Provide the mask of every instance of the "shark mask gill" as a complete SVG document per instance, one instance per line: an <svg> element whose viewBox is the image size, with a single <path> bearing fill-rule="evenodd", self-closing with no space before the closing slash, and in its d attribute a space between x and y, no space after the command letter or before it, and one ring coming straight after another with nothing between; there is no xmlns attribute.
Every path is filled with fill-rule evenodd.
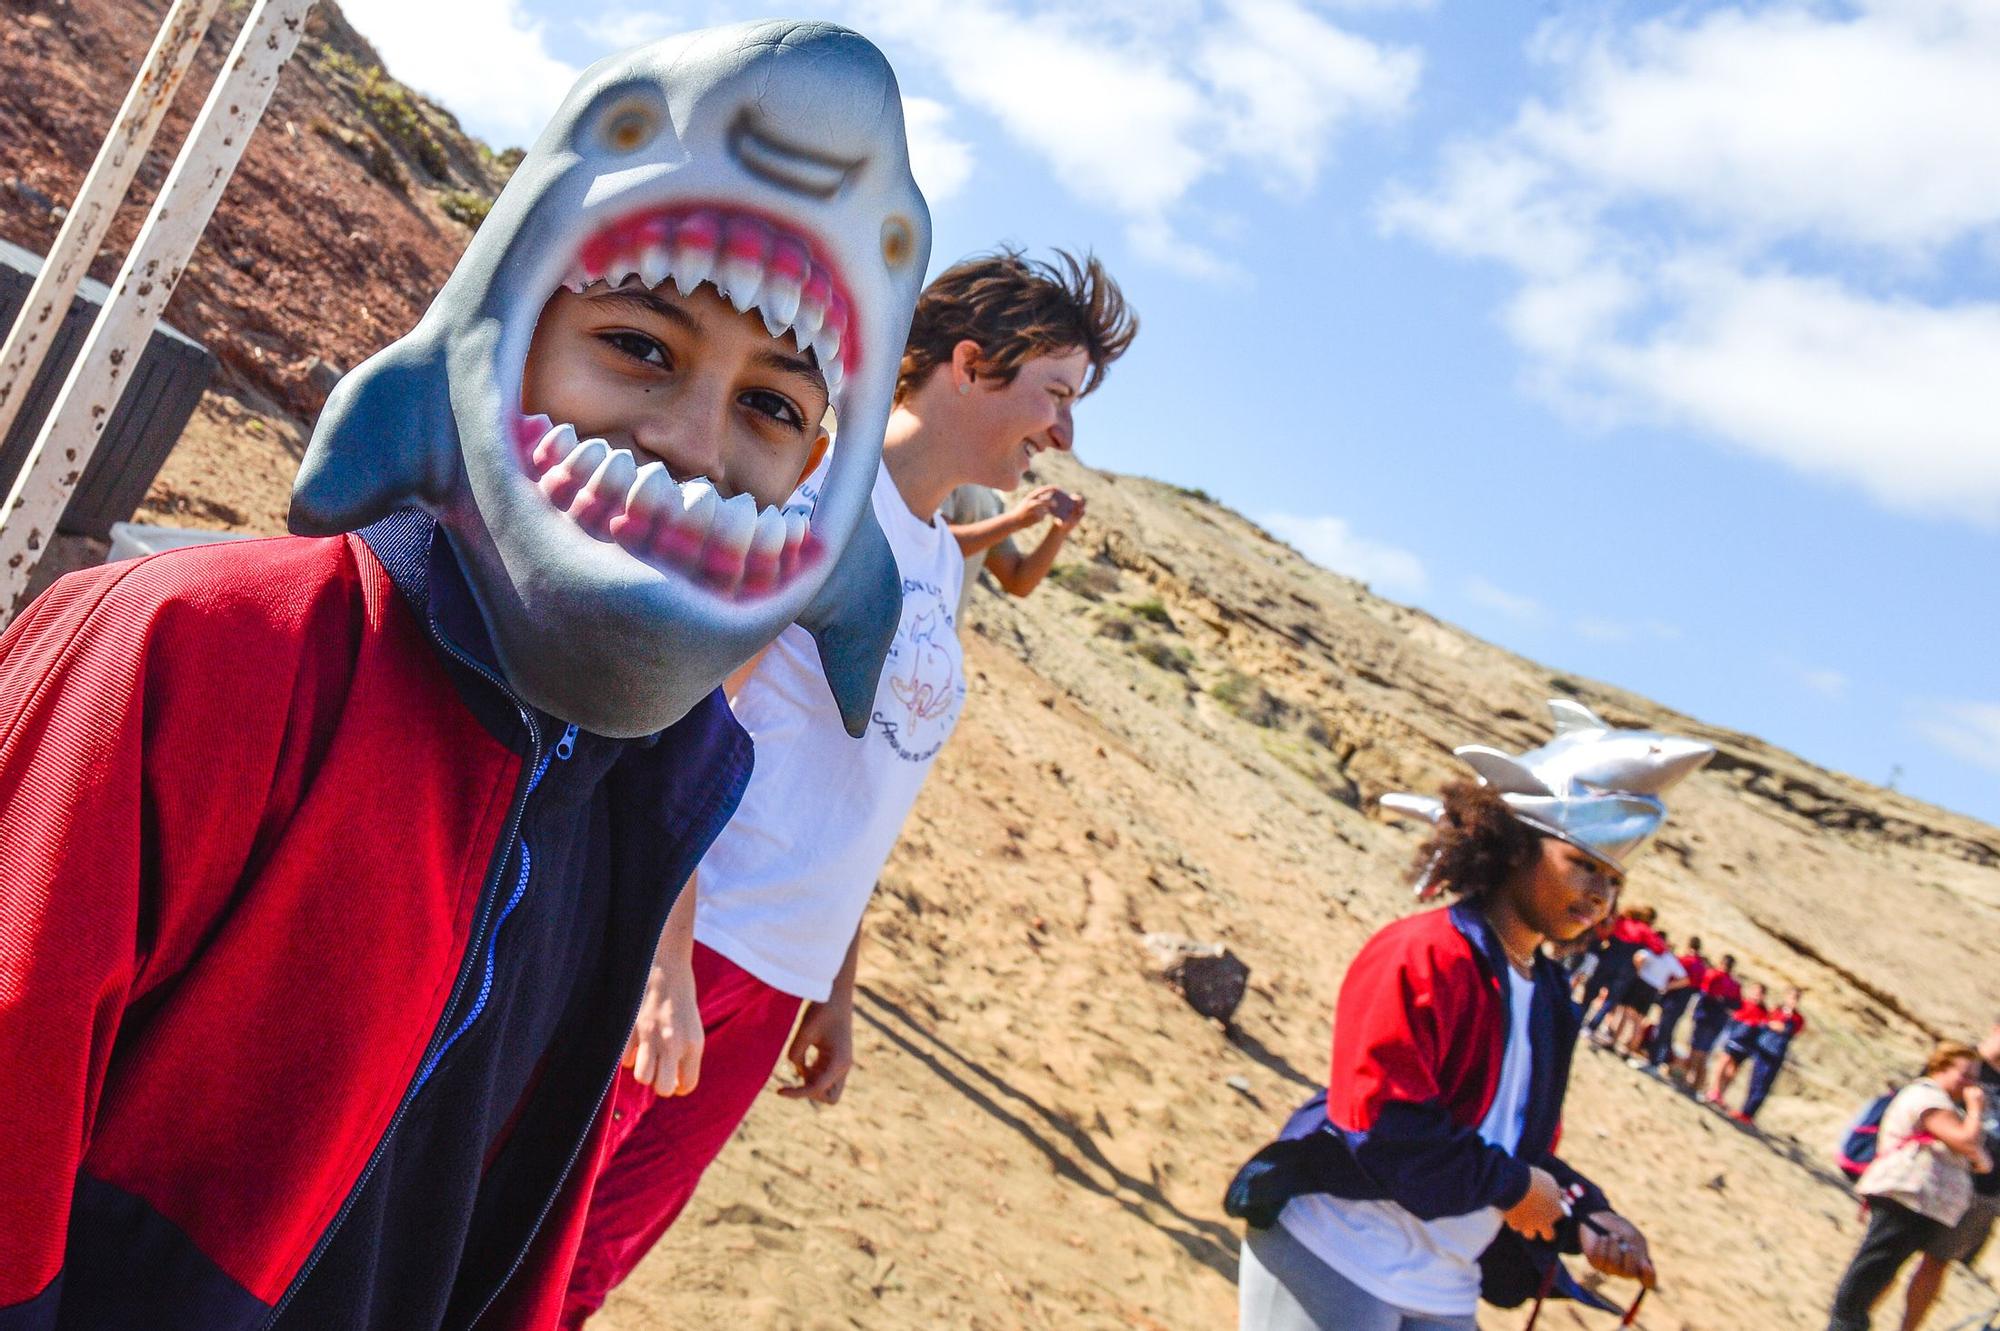
<svg viewBox="0 0 2000 1331"><path fill-rule="evenodd" d="M794 620L811 630L847 729L861 733L900 613L900 581L869 504L904 340L929 257L930 216L910 173L898 85L881 52L857 34L829 23L769 21L690 33L604 60L586 71L522 162L417 328L343 377L319 419L294 489L289 525L302 535L352 531L413 503L435 514L464 565L510 686L535 707L602 735L633 738L668 727ZM676 476L549 419L522 416L523 364L542 309L560 285L672 281L685 293L703 282L814 353L827 379L840 430L811 516L760 507L747 493L723 500L705 478Z"/></svg>

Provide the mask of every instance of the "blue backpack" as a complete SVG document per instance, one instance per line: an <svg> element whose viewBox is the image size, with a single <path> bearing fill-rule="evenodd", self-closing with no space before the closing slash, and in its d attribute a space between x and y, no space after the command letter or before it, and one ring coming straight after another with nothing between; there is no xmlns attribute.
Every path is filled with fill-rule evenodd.
<svg viewBox="0 0 2000 1331"><path fill-rule="evenodd" d="M1848 1128L1843 1138L1838 1160L1839 1169L1852 1182L1858 1181L1876 1156L1881 1122L1895 1093L1887 1092L1868 1102Z"/></svg>

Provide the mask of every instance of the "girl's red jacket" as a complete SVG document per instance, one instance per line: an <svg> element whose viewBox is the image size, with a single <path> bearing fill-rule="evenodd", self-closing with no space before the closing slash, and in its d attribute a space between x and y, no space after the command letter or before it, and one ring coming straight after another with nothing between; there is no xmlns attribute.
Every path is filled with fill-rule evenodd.
<svg viewBox="0 0 2000 1331"><path fill-rule="evenodd" d="M527 784L521 755L490 733L462 701L428 632L370 545L353 535L211 546L93 570L58 582L0 636L0 1205L0 1328L262 1327L309 1263L397 1114L470 966L467 947ZM705 777L680 811L692 827L683 843L656 826L648 835L698 859L748 777L748 739L705 704L701 733L663 757ZM580 1219L593 1148L586 1139L519 1269L481 1326L548 1325L567 1274L547 1257ZM646 969L638 959L629 985L633 1006ZM651 885L662 919L673 892Z"/></svg>

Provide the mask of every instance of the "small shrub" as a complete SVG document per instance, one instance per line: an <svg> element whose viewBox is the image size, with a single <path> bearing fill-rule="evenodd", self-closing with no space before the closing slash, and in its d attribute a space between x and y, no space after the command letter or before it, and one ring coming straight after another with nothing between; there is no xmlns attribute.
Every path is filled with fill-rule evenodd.
<svg viewBox="0 0 2000 1331"><path fill-rule="evenodd" d="M1115 570L1093 561L1058 565L1049 575L1049 579L1058 586L1086 600L1101 601L1119 590L1119 579Z"/></svg>
<svg viewBox="0 0 2000 1331"><path fill-rule="evenodd" d="M1112 615L1101 621L1097 630L1098 635L1114 641L1130 643L1137 638L1136 628L1132 620L1122 616Z"/></svg>
<svg viewBox="0 0 2000 1331"><path fill-rule="evenodd" d="M1131 613L1138 618L1157 626L1172 630L1176 627L1168 611L1159 599L1150 599L1138 603L1130 607Z"/></svg>
<svg viewBox="0 0 2000 1331"><path fill-rule="evenodd" d="M367 71L357 89L362 106L387 136L434 178L444 180L449 174L449 159L434 133L418 98L376 66Z"/></svg>
<svg viewBox="0 0 2000 1331"><path fill-rule="evenodd" d="M399 194L408 193L408 178L395 154L379 136L366 130L355 130L317 118L310 126L311 130L341 147L361 162L367 173Z"/></svg>
<svg viewBox="0 0 2000 1331"><path fill-rule="evenodd" d="M1134 649L1140 657L1159 669L1184 676L1190 675L1194 660L1192 652L1185 647L1168 644L1155 639L1148 639L1139 643Z"/></svg>
<svg viewBox="0 0 2000 1331"><path fill-rule="evenodd" d="M1171 487L1182 497L1202 503L1212 505L1218 502L1202 488L1175 485Z"/></svg>
<svg viewBox="0 0 2000 1331"><path fill-rule="evenodd" d="M1278 729L1284 726L1292 714L1292 707L1249 676L1232 669L1209 691L1218 703L1246 722L1264 729Z"/></svg>
<svg viewBox="0 0 2000 1331"><path fill-rule="evenodd" d="M440 208L447 216L474 231L483 223L492 206L493 200L472 191L445 191L438 196Z"/></svg>

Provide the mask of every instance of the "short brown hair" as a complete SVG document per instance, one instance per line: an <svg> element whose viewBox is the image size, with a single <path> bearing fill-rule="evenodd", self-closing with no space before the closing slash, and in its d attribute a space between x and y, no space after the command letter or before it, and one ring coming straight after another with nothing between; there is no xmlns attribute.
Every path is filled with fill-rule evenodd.
<svg viewBox="0 0 2000 1331"><path fill-rule="evenodd" d="M1975 1048L1963 1042L1946 1040L1938 1043L1932 1050L1925 1063L1924 1075L1933 1076L1948 1069L1953 1065L1963 1060L1979 1061L1980 1055Z"/></svg>
<svg viewBox="0 0 2000 1331"><path fill-rule="evenodd" d="M1064 250L1055 251L1055 262L1031 261L1018 249L1006 248L963 260L938 275L920 294L897 378L896 397L900 401L919 388L938 367L948 363L958 342L969 340L981 347L979 370L1009 384L1027 360L1047 353L1082 349L1091 367L1081 390L1086 395L1100 383L1108 366L1128 349L1138 330L1138 318L1100 261L1087 253L1082 261Z"/></svg>
<svg viewBox="0 0 2000 1331"><path fill-rule="evenodd" d="M1541 836L1514 817L1501 796L1489 787L1468 781L1457 781L1443 789L1443 815L1431 837L1418 848L1410 869L1413 881L1431 881L1456 894L1478 897L1496 888L1539 856Z"/></svg>

